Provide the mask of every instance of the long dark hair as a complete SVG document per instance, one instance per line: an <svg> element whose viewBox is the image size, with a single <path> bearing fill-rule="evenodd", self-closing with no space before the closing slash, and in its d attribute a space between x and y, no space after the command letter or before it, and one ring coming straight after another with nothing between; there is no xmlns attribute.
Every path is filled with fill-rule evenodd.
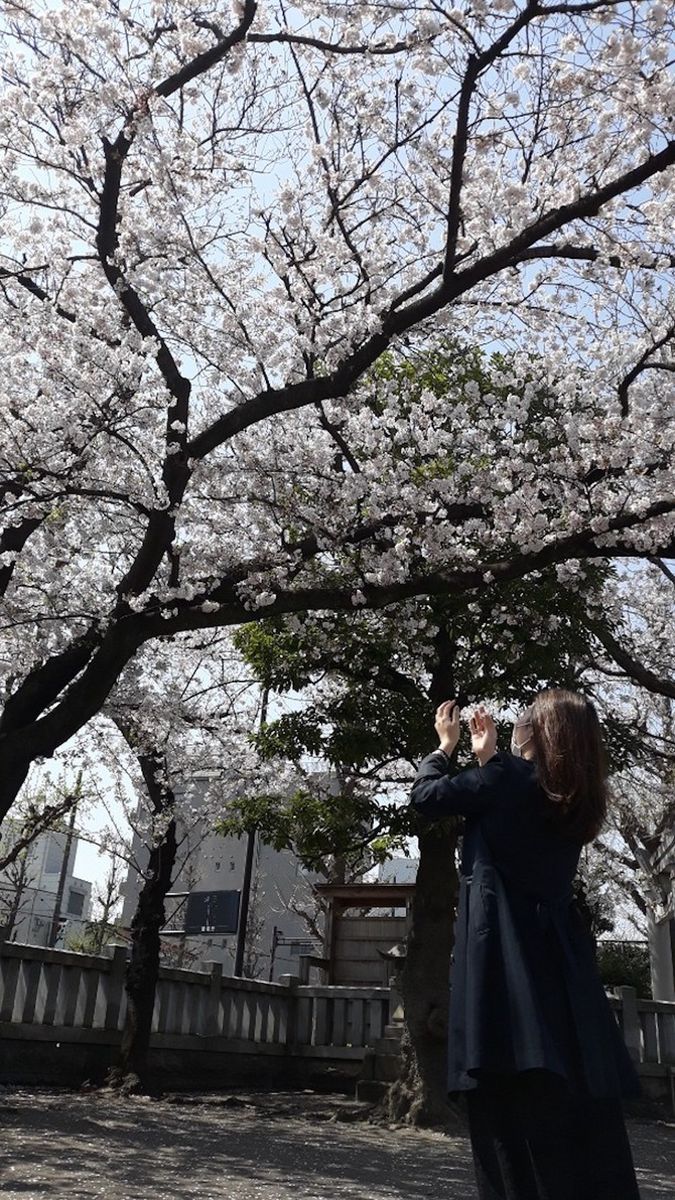
<svg viewBox="0 0 675 1200"><path fill-rule="evenodd" d="M538 779L555 808L556 817L567 835L583 843L591 842L597 836L605 821L608 801L606 759L599 720L593 704L581 694L562 689L550 689L537 694L531 709L531 723Z"/></svg>

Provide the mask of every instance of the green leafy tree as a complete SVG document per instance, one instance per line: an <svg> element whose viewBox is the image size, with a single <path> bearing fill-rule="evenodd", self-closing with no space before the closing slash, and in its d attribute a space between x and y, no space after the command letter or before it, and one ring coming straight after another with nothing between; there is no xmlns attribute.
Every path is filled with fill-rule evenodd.
<svg viewBox="0 0 675 1200"><path fill-rule="evenodd" d="M646 944L606 941L598 945L598 963L602 980L606 987L615 988L626 986L633 987L640 998L651 999L652 994L649 955L649 950Z"/></svg>
<svg viewBox="0 0 675 1200"><path fill-rule="evenodd" d="M275 848L292 848L306 866L328 875L330 862L366 867L407 846L410 835L419 838L420 864L405 982L408 1036L404 1057L404 1074L391 1095L392 1115L425 1122L447 1117L443 1064L438 1042L445 1037L448 971L457 883L454 862L461 822L454 820L423 827L406 803L414 763L433 748L433 707L442 700L459 693L466 704L488 696L497 708L524 706L538 689L547 685L579 687L593 646L583 623L584 598L562 588L546 574L525 594L524 584L487 588L469 607L441 601L376 615L365 613L318 622L311 618L290 630L287 622L272 621L239 632L240 648L262 683L279 697L302 694L304 707L272 719L254 739L262 761L271 765L281 760L296 767L299 786L240 797L221 824L222 831L236 834L254 825ZM631 749L631 730L614 721L608 731L615 758L624 759ZM501 643L502 615L528 611L527 627L516 625L513 639ZM553 613L556 618L556 637L544 638L541 629ZM332 786L312 766L311 759L331 768ZM423 643L417 641L412 627L425 629ZM601 571L592 586L601 587Z"/></svg>

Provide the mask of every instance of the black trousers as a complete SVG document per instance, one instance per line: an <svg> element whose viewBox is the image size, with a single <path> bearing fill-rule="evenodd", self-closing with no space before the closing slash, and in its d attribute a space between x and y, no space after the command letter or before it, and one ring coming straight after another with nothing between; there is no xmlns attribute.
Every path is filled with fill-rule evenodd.
<svg viewBox="0 0 675 1200"><path fill-rule="evenodd" d="M527 1071L513 1076L482 1076L476 1089L466 1094L471 1139L479 1200L640 1200L622 1109L619 1100L601 1100L573 1093L562 1078L546 1071Z"/></svg>

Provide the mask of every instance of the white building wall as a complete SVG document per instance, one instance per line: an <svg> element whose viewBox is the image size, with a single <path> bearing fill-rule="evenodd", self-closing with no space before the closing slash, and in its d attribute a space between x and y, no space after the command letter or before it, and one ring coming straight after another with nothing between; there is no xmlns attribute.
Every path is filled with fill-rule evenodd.
<svg viewBox="0 0 675 1200"><path fill-rule="evenodd" d="M9 936L11 941L28 944L47 946L54 917L58 884L66 845L67 833L59 831L48 831L36 838L28 849L27 883L21 899L17 917ZM92 883L75 876L73 872L78 844L77 836L73 836L60 914L64 922L57 943L62 946L70 931L82 928L91 918L91 899ZM0 896L2 900L2 914L6 914L15 889L11 869L0 870ZM7 844L11 845L14 829L11 820L6 823ZM1 926L5 916L0 916Z"/></svg>
<svg viewBox="0 0 675 1200"><path fill-rule="evenodd" d="M419 863L419 859L402 856L396 856L378 865L377 882L384 884L405 883L415 883ZM389 910L391 916L402 917L406 915L406 909L402 907Z"/></svg>
<svg viewBox="0 0 675 1200"><path fill-rule="evenodd" d="M380 865L378 871L378 883L414 883L419 865L419 859L402 856L397 856Z"/></svg>
<svg viewBox="0 0 675 1200"><path fill-rule="evenodd" d="M318 944L313 944L305 921L287 907L293 897L302 897L303 907L312 908L313 902L310 878L294 855L287 851L278 852L256 840L248 927L254 926L253 937L248 940L246 960L257 978L276 978L283 973L297 973L299 954L318 950ZM211 832L209 822L205 821L188 829L179 829L180 845L171 893L218 891L243 891L247 838L222 837ZM233 974L236 946L236 933L174 936L165 932L162 939L165 957L174 949L187 962L219 961L225 974ZM124 888L123 927L129 928L135 911L142 880L136 871L130 870ZM168 896L165 931L183 930L186 901ZM134 842L134 857L141 867L147 862L148 851L137 836ZM275 927L278 942L271 962ZM191 803L198 804L196 788Z"/></svg>

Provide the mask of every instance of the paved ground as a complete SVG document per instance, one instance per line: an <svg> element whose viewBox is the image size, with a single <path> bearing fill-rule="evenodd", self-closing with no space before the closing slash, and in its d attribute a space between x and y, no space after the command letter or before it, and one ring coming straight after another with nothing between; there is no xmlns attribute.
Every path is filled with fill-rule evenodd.
<svg viewBox="0 0 675 1200"><path fill-rule="evenodd" d="M349 1102L306 1096L301 1104L286 1098L206 1098L200 1103L115 1098L104 1092L76 1095L65 1093L4 1089L0 1097L0 1190L3 1200L91 1200L260 1200L427 1200L476 1200L466 1139L341 1121L355 1111ZM631 1122L631 1134L644 1200L671 1200L675 1192L675 1123Z"/></svg>

